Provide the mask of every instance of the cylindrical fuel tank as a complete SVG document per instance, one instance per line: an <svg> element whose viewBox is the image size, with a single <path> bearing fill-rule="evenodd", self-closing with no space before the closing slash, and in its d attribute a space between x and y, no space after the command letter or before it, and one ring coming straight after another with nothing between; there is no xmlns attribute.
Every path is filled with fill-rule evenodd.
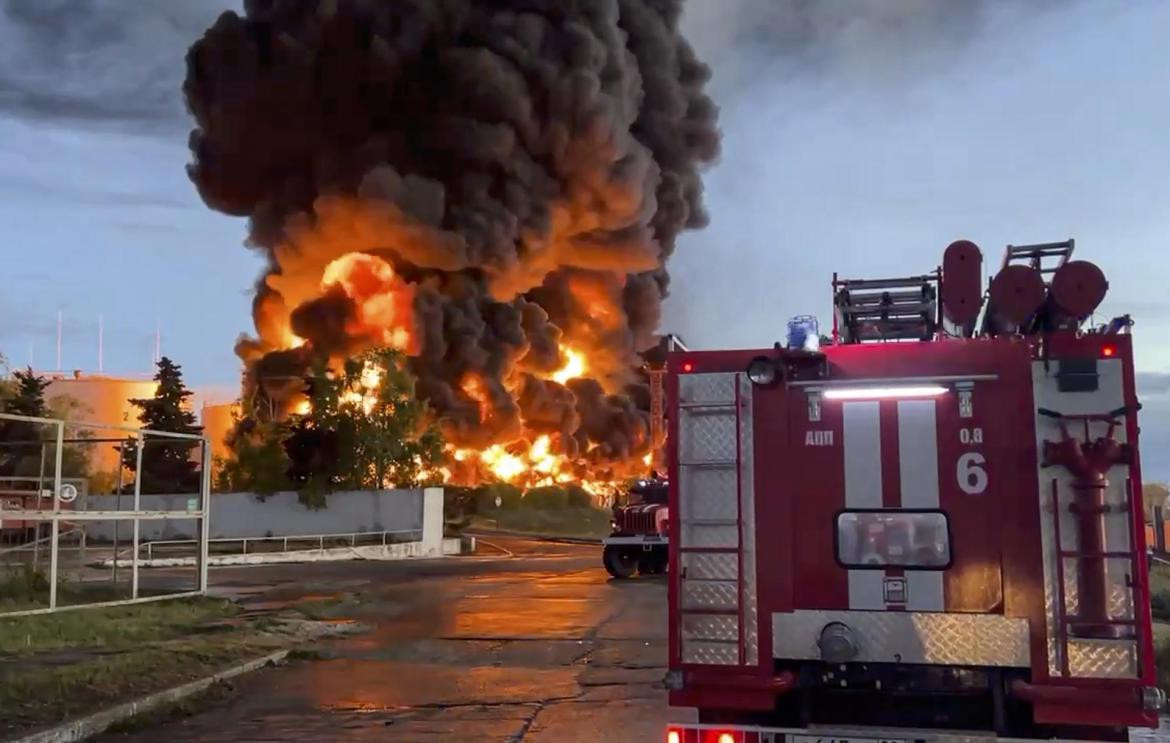
<svg viewBox="0 0 1170 743"><path fill-rule="evenodd" d="M942 279L942 303L944 319L961 328L972 328L981 308L982 302L982 253L972 241L960 240L950 244L944 252Z"/></svg>
<svg viewBox="0 0 1170 743"><path fill-rule="evenodd" d="M1049 311L1055 310L1062 316L1079 322L1089 317L1102 302L1108 289L1108 283L1101 269L1092 262L1079 260L1066 263L1054 272L1049 292Z"/></svg>
<svg viewBox="0 0 1170 743"><path fill-rule="evenodd" d="M996 333L1023 327L1041 308L1046 299L1046 286L1039 271L1028 266L1018 264L1005 266L992 280L989 292L988 313L994 319Z"/></svg>

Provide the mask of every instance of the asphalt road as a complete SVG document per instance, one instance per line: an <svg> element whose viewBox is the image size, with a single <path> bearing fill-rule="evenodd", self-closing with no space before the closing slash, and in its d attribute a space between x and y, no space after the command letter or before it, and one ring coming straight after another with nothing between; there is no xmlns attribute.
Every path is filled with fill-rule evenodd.
<svg viewBox="0 0 1170 743"><path fill-rule="evenodd" d="M215 588L259 607L300 597L360 593L363 598L351 616L372 630L324 645L322 660L300 662L256 674L236 683L236 692L185 719L115 738L121 741L457 741L658 741L668 719L689 719L686 712L667 708L661 682L665 669L665 582L659 578L612 582L600 566L599 547L491 539L514 555L487 556L491 548L481 548L481 556L391 563L364 562L219 569L211 575Z"/></svg>

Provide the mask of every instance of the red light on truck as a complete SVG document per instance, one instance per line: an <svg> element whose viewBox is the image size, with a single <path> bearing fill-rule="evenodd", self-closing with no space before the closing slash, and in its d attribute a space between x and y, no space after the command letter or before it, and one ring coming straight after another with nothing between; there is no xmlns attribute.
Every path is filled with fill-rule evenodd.
<svg viewBox="0 0 1170 743"><path fill-rule="evenodd" d="M1107 358L1112 357L1116 354L1116 347L1109 345L1102 347L1102 355Z"/></svg>
<svg viewBox="0 0 1170 743"><path fill-rule="evenodd" d="M718 736L717 743L735 743L733 735L725 732Z"/></svg>
<svg viewBox="0 0 1170 743"><path fill-rule="evenodd" d="M692 372L694 368L694 364L692 362L688 361L683 363L681 368L684 373L688 373Z"/></svg>
<svg viewBox="0 0 1170 743"><path fill-rule="evenodd" d="M679 731L671 729L672 730L668 730L666 738L666 743L681 743L681 735Z"/></svg>

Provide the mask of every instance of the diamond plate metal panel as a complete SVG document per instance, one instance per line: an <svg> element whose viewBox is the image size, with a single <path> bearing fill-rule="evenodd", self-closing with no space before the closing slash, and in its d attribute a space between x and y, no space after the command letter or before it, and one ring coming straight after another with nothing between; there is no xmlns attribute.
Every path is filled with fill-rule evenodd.
<svg viewBox="0 0 1170 743"><path fill-rule="evenodd" d="M708 373L706 374L685 374L679 376L679 396L682 403L700 404L713 403L733 403L735 398L734 384L735 373Z"/></svg>
<svg viewBox="0 0 1170 743"><path fill-rule="evenodd" d="M738 608L737 593L738 583L730 581L699 581L687 579L682 581L681 602L682 609L721 609L732 610Z"/></svg>
<svg viewBox="0 0 1170 743"><path fill-rule="evenodd" d="M1137 678L1137 644L1131 640L1113 640L1070 638L1068 645L1070 675L1076 677L1099 678Z"/></svg>
<svg viewBox="0 0 1170 743"><path fill-rule="evenodd" d="M822 628L831 621L844 622L855 631L859 645L858 662L889 662L993 666L1026 668L1030 666L1028 620L985 614L961 614L955 613L801 610L791 613L773 613L773 653L775 658L816 660L820 658L817 643Z"/></svg>
<svg viewBox="0 0 1170 743"><path fill-rule="evenodd" d="M736 473L733 466L724 467L680 467L683 482L680 486L681 520L688 522L695 520L725 519L734 521L738 516L735 498L736 490Z"/></svg>
<svg viewBox="0 0 1170 743"><path fill-rule="evenodd" d="M1132 563L1127 559L1109 559L1107 563L1107 583L1109 591L1108 600L1108 613L1111 619L1129 620L1134 618L1133 597L1132 589L1128 586L1131 580Z"/></svg>
<svg viewBox="0 0 1170 743"><path fill-rule="evenodd" d="M680 528L680 546L686 548L736 548L738 536L737 529L734 525L726 526L696 526L683 523Z"/></svg>
<svg viewBox="0 0 1170 743"><path fill-rule="evenodd" d="M1058 579L1056 554L1057 548L1052 515L1055 509L1051 488L1051 474L1042 471L1040 481L1039 505L1041 525L1041 541L1045 607L1045 630L1048 670L1050 676L1057 676L1061 674L1062 650L1057 640L1057 623ZM1037 417L1037 426L1052 425L1048 419Z"/></svg>
<svg viewBox="0 0 1170 743"><path fill-rule="evenodd" d="M1064 575L1065 607L1066 614L1069 616L1076 616L1079 611L1079 586L1077 578L1077 561L1072 558L1066 558L1063 565Z"/></svg>
<svg viewBox="0 0 1170 743"><path fill-rule="evenodd" d="M708 410L704 409L692 410L684 409L681 413L680 437L678 450L679 461L683 463L702 462L734 462L736 457L736 425L734 409L728 410L722 409Z"/></svg>
<svg viewBox="0 0 1170 743"><path fill-rule="evenodd" d="M739 469L741 544L743 571L741 590L742 596L744 635L744 662L748 665L756 665L759 661L759 634L758 597L756 577L754 467L753 386L746 375L739 375Z"/></svg>
<svg viewBox="0 0 1170 743"><path fill-rule="evenodd" d="M712 641L725 642L739 642L738 616L732 615L704 615L684 614L682 618L682 631L684 640Z"/></svg>
<svg viewBox="0 0 1170 743"><path fill-rule="evenodd" d="M725 553L682 553L681 558L681 566L685 573L684 577L696 580L719 580L734 581L738 580L738 561L735 554Z"/></svg>
<svg viewBox="0 0 1170 743"><path fill-rule="evenodd" d="M684 640L682 644L682 659L684 663L710 665L738 665L739 657L739 647L738 642L725 643L705 641L688 641Z"/></svg>

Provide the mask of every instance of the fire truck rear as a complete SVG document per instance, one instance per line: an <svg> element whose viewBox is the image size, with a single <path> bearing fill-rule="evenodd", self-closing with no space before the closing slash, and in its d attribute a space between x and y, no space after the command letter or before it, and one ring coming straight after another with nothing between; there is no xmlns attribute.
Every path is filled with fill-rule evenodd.
<svg viewBox="0 0 1170 743"><path fill-rule="evenodd" d="M1090 328L1085 324L1108 290L1097 266L1072 258L1073 242L1009 247L985 297L980 250L962 240L947 248L941 268L927 275L885 280L834 280L834 323L832 343L791 342L765 351L687 351L671 355L667 380L671 532L668 685L672 705L697 709L699 723L669 727L667 743L762 743L766 741L916 741L1002 738L1125 739L1129 728L1155 726L1164 697L1155 686L1138 454L1137 403L1129 318Z"/></svg>

